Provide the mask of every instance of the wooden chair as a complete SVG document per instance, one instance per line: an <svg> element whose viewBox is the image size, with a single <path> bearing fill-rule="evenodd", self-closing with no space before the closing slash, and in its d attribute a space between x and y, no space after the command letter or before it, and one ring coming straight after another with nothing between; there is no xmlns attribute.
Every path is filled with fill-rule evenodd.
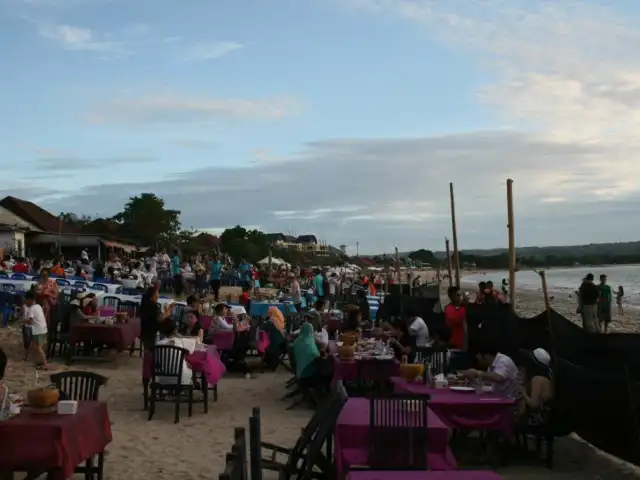
<svg viewBox="0 0 640 480"><path fill-rule="evenodd" d="M219 475L219 480L249 480L247 464L247 449L245 428L239 427L234 429L234 441L230 453L228 453L225 459L225 469L223 473Z"/></svg>
<svg viewBox="0 0 640 480"><path fill-rule="evenodd" d="M159 346L154 346L151 351L153 366L153 372L152 379L149 385L149 404L148 421L154 417L157 402L174 402L174 423L179 423L180 411L183 393L187 393L188 412L188 416L191 417L193 412L193 397L194 385L193 381L188 384L182 384L182 377L185 358L188 353L186 349L180 347L168 345L163 345ZM169 397L164 396L168 393ZM163 382L159 381L162 378Z"/></svg>
<svg viewBox="0 0 640 480"><path fill-rule="evenodd" d="M51 381L58 389L61 393L61 397L66 396L68 400L85 401L98 401L100 388L107 383L108 378L92 372L76 371L67 371L53 374L49 377ZM103 480L104 476L104 451L98 454L97 458L91 457L85 461L85 465L76 467L74 473L83 474L87 480L94 478L98 480ZM94 467L94 460L98 461Z"/></svg>

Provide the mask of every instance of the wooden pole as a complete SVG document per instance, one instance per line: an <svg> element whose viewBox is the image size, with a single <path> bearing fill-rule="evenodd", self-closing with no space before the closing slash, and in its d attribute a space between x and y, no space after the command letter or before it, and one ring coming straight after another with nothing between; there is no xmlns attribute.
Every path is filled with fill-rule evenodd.
<svg viewBox="0 0 640 480"><path fill-rule="evenodd" d="M450 183L450 193L451 213L452 227L454 263L455 268L456 286L460 288L460 263L458 246L457 229L456 225L455 208L454 190L453 183Z"/></svg>
<svg viewBox="0 0 640 480"><path fill-rule="evenodd" d="M550 304L547 286L546 277L546 272L542 270L541 270L537 272L540 275L541 279L542 286L544 298L545 307L547 310L551 308Z"/></svg>
<svg viewBox="0 0 640 480"><path fill-rule="evenodd" d="M268 279L271 279L272 277L272 251L271 247L269 247L268 254Z"/></svg>
<svg viewBox="0 0 640 480"><path fill-rule="evenodd" d="M385 257L385 280L384 287L385 295L389 293L389 287L390 271L390 267L389 262Z"/></svg>
<svg viewBox="0 0 640 480"><path fill-rule="evenodd" d="M509 298L511 310L515 312L516 304L516 261L515 242L514 223L513 200L513 180L508 179L506 183L507 187L508 227L509 266ZM544 275L543 276L543 282L546 282Z"/></svg>
<svg viewBox="0 0 640 480"><path fill-rule="evenodd" d="M453 280L452 267L452 263L450 250L449 239L445 237L445 243L447 259L448 276L449 282L449 287L453 286L452 285Z"/></svg>

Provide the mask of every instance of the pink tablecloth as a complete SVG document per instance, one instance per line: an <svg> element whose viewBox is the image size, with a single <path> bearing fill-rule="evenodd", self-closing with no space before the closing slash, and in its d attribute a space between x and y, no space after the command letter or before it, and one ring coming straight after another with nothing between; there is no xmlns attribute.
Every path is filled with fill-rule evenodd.
<svg viewBox="0 0 640 480"><path fill-rule="evenodd" d="M395 360L378 360L374 359L368 360L341 360L334 355L334 371L333 384L339 380L348 381L378 381L382 382L386 381L391 377L399 375L399 363Z"/></svg>
<svg viewBox="0 0 640 480"><path fill-rule="evenodd" d="M226 371L224 364L220 359L215 346L207 345L207 351L197 351L192 354L187 356L186 360L189 364L194 372L202 372L207 382L210 386L215 386ZM148 350L143 354L143 367L142 374L143 380L147 380L151 379L153 372L152 356Z"/></svg>
<svg viewBox="0 0 640 480"><path fill-rule="evenodd" d="M261 330L259 330L258 337L256 344L256 349L260 355L263 355L267 348L269 347L270 343L269 337L267 333Z"/></svg>
<svg viewBox="0 0 640 480"><path fill-rule="evenodd" d="M336 422L334 438L335 460L338 478L342 478L350 465L367 465L369 453L369 436L370 404L367 398L350 398L343 408ZM439 419L435 413L428 410L428 461L430 469L437 470L452 470L458 466L448 446L449 436L449 428Z"/></svg>
<svg viewBox="0 0 640 480"><path fill-rule="evenodd" d="M350 472L347 480L499 480L502 478L497 474L490 471L466 471L463 470L459 471L361 471Z"/></svg>
<svg viewBox="0 0 640 480"><path fill-rule="evenodd" d="M235 331L217 331L211 334L211 344L219 350L229 351L232 350L235 338ZM256 348L259 354L264 354L264 352L268 347L270 343L269 338L267 333L263 331L259 331L256 343Z"/></svg>
<svg viewBox="0 0 640 480"><path fill-rule="evenodd" d="M493 430L500 431L507 437L513 435L515 424L513 409L516 401L512 399L506 399L490 393L483 394L454 392L448 389L437 389L431 388L419 382L408 382L400 377L390 379L396 393L428 394L430 398L428 405L448 427L469 430Z"/></svg>

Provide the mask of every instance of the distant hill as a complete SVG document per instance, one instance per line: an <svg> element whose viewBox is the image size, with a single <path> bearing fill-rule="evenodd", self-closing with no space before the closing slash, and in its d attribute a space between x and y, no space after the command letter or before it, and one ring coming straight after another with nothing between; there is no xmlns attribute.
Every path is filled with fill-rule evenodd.
<svg viewBox="0 0 640 480"><path fill-rule="evenodd" d="M519 257L544 257L549 255L567 257L578 257L594 255L630 255L640 253L640 241L633 242L608 243L566 246L545 246L541 247L537 246L521 247L516 247L516 255ZM508 248L496 248L492 249L460 249L465 255L487 256L493 256L509 252ZM435 251L434 254L437 258L446 258L446 252L442 251ZM412 252L402 252L398 254L402 258L406 258Z"/></svg>

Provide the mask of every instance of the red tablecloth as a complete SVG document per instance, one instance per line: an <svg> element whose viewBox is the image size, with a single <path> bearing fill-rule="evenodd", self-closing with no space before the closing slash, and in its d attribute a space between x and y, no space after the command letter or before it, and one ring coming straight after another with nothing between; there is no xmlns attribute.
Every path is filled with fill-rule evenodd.
<svg viewBox="0 0 640 480"><path fill-rule="evenodd" d="M396 360L378 360L374 359L368 360L341 360L338 356L334 355L334 376L332 382L334 383L339 380L348 381L378 381L382 382L386 381L391 377L399 375L399 362Z"/></svg>
<svg viewBox="0 0 640 480"><path fill-rule="evenodd" d="M18 416L4 422L0 422L0 472L39 472L54 471L54 480L64 480L71 477L76 467L93 455L103 452L112 439L111 427L106 402L79 402L76 415L60 415L56 413L44 414L27 413L26 409Z"/></svg>
<svg viewBox="0 0 640 480"><path fill-rule="evenodd" d="M207 345L207 351L197 351L189 355L185 358L194 372L199 372L203 373L207 382L211 386L215 386L226 371L224 364L220 359L215 346ZM143 380L150 380L153 374L152 354L147 350L143 353L143 367L142 374Z"/></svg>
<svg viewBox="0 0 640 480"><path fill-rule="evenodd" d="M350 472L348 476L348 480L499 480L502 478L497 474L490 471L466 471L463 470L459 471L358 471Z"/></svg>
<svg viewBox="0 0 640 480"><path fill-rule="evenodd" d="M69 342L71 346L81 342L89 342L106 344L115 347L119 352L129 348L140 334L140 323L139 319L131 319L126 323L115 323L111 325L84 323L80 325L72 326L70 330Z"/></svg>
<svg viewBox="0 0 640 480"><path fill-rule="evenodd" d="M369 452L369 436L370 404L367 398L350 398L343 408L337 420L335 428L334 441L336 470L340 479L350 465L367 465ZM449 435L449 429L438 417L434 412L429 409L428 414L428 424L427 429L428 433L429 467L435 470L448 470L457 468L456 462L448 447Z"/></svg>
<svg viewBox="0 0 640 480"><path fill-rule="evenodd" d="M516 403L515 399L508 399L489 393L480 394L455 392L448 389L439 389L431 388L419 382L408 382L400 377L390 379L395 392L418 394L428 394L430 398L428 405L448 427L469 430L491 430L500 431L508 437L513 435L515 427L515 419L513 409Z"/></svg>

